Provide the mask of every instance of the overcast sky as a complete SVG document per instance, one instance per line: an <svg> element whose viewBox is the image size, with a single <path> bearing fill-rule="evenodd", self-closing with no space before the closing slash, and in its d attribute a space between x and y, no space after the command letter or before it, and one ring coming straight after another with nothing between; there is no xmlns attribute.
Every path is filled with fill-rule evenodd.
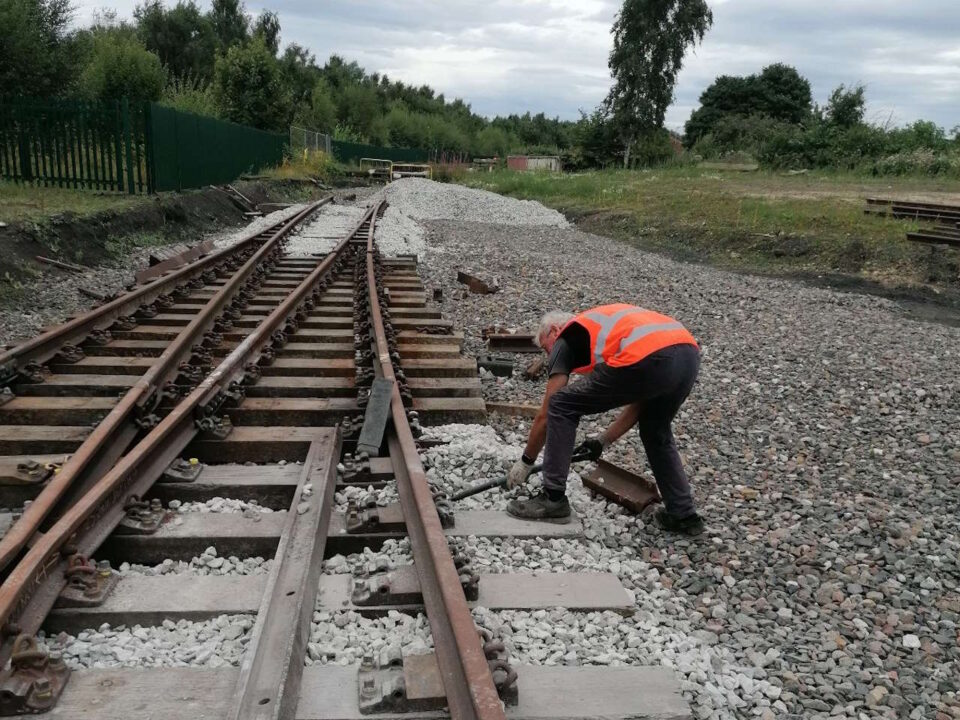
<svg viewBox="0 0 960 720"><path fill-rule="evenodd" d="M269 0L263 4L247 2L247 10L255 14L264 6L280 14L283 45L294 41L311 49L321 64L332 52L357 61L368 71L377 71L414 85L427 84L451 97L461 97L483 115L545 111L549 115L576 119L579 109L590 110L602 100L610 84L606 63L611 43L610 29L620 0ZM949 130L960 122L960 0L709 0L714 12L714 24L701 47L688 55L666 124L679 129L697 104L700 93L718 74L750 74L775 61L793 65L811 81L815 101L822 103L836 85L861 82L867 86L868 118L874 122L904 124L919 118L932 119ZM77 0L77 22L87 23L103 0ZM121 17L131 17L136 0L117 0L115 7Z"/></svg>

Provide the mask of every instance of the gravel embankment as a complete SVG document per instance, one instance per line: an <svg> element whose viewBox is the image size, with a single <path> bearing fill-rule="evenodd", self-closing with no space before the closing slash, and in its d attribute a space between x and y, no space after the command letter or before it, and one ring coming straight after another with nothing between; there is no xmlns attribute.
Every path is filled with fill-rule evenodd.
<svg viewBox="0 0 960 720"><path fill-rule="evenodd" d="M488 613L510 628L513 656L537 660L591 662L664 663L678 668L697 717L879 717L960 718L960 521L955 510L960 496L960 383L953 369L960 354L960 329L910 321L889 301L678 263L606 238L559 227L517 226L511 199L501 214L494 203L458 208L458 220L422 221L428 236L420 267L428 287L444 287L441 310L467 334L467 350L481 351L480 329L490 325L533 328L542 313L553 308L577 309L614 301L634 302L674 316L686 324L702 343L703 364L699 383L674 426L709 532L694 541L663 534L651 523L584 494L575 480L571 485L573 505L588 527L584 543L475 542L477 564L520 570L530 557L530 570L588 567L615 572L637 597L638 615L631 620L595 619L589 631L581 614L548 613L541 621L552 633L543 639L524 631L531 619L520 613ZM503 444L477 430L477 442L488 447L444 462L433 450L435 474L454 487L503 468L519 453L529 421L491 417ZM515 379L484 382L487 399L538 403L544 383ZM488 296L472 295L455 282L458 267L499 277L501 292ZM607 453L628 468L648 472L640 441L632 432ZM408 180L392 186L392 201L412 218L420 200L407 198ZM608 418L583 423L582 435L600 430ZM505 499L493 492L475 502L498 507ZM452 199L442 207L463 202L463 188L451 188ZM442 195L448 186L432 184L431 193ZM466 222L480 214L487 223Z"/></svg>
<svg viewBox="0 0 960 720"><path fill-rule="evenodd" d="M487 191L456 185L440 183L421 178L408 178L389 184L384 191L387 201L404 214L416 220L446 219L467 222L503 223L518 226L548 225L563 228L569 227L569 223L562 214L533 201L513 199Z"/></svg>

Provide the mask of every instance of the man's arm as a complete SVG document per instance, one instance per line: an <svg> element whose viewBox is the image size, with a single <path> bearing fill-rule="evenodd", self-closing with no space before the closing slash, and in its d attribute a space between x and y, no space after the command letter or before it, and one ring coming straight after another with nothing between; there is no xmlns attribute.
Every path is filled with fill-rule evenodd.
<svg viewBox="0 0 960 720"><path fill-rule="evenodd" d="M551 397L555 392L568 385L569 375L557 373L551 376L548 380L542 404L532 424L524 454L530 461L535 461L545 444L547 421L547 411Z"/></svg>
<svg viewBox="0 0 960 720"><path fill-rule="evenodd" d="M642 412L642 402L637 402L624 407L621 413L600 437L601 442L606 446L611 444L617 440L634 426L637 422Z"/></svg>

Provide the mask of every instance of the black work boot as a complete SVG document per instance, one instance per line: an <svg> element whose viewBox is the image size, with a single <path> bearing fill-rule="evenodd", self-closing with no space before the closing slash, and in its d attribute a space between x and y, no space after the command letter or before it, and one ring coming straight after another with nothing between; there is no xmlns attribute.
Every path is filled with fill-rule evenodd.
<svg viewBox="0 0 960 720"><path fill-rule="evenodd" d="M691 536L698 535L705 531L705 527L702 519L697 513L681 518L675 516L668 512L664 507L656 511L655 518L659 526L666 531L680 533Z"/></svg>
<svg viewBox="0 0 960 720"><path fill-rule="evenodd" d="M565 524L572 521L572 510L565 495L559 500L552 500L542 492L529 500L512 500L508 505L506 511L512 516L523 519L544 521L559 524Z"/></svg>

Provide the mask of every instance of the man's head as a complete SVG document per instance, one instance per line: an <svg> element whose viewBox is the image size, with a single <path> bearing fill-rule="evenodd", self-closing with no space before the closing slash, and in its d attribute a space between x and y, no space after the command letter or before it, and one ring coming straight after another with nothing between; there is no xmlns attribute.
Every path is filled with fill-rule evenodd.
<svg viewBox="0 0 960 720"><path fill-rule="evenodd" d="M534 341L537 346L543 348L549 355L561 330L574 318L573 314L563 311L556 310L546 313L542 318L537 332L535 336Z"/></svg>

